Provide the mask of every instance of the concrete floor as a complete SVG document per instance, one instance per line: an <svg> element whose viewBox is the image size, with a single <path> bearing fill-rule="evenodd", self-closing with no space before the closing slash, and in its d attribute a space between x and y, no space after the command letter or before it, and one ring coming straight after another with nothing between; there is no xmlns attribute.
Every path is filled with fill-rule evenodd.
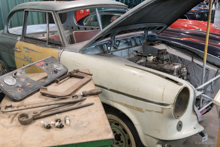
<svg viewBox="0 0 220 147"><path fill-rule="evenodd" d="M184 144L183 143L183 147L216 147L217 140L218 136L219 124L219 113L220 108L216 106L214 106L212 110L208 113L204 115L205 120L204 121L200 123L205 129L205 132L208 134L209 138L207 142L202 143L201 138L201 136L197 134L198 135L195 135L186 140ZM220 30L220 8L216 9L215 19L214 23Z"/></svg>
<svg viewBox="0 0 220 147"><path fill-rule="evenodd" d="M205 120L204 121L200 123L204 128L206 133L207 133L209 138L208 141L207 141L203 143L201 139L203 138L198 134L193 136L186 140L184 144L183 143L183 147L197 147L195 146L202 147L216 147L217 140L218 136L219 122L219 118L218 114L219 108L216 106L214 106L212 110L206 114L204 116Z"/></svg>

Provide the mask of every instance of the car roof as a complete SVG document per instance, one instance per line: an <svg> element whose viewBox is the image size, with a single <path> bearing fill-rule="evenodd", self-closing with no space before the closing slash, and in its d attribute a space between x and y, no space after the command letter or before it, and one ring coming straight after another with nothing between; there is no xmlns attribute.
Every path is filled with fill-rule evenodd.
<svg viewBox="0 0 220 147"><path fill-rule="evenodd" d="M31 2L23 3L14 7L11 12L26 9L38 10L47 11L60 11L64 10L77 8L84 7L89 7L89 8L94 6L103 7L101 6L116 7L122 7L126 8L128 7L124 4L119 2L106 0L81 0L79 1L49 1Z"/></svg>

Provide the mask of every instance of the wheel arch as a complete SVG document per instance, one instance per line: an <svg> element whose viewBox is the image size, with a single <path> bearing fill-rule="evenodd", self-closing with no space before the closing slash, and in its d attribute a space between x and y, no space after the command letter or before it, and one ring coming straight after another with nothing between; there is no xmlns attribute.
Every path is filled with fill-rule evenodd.
<svg viewBox="0 0 220 147"><path fill-rule="evenodd" d="M117 108L105 103L102 103L106 113L108 112L106 111L112 111L120 113L122 115L128 119L135 129L135 131L136 131L138 135L140 140L141 140L142 144L146 145L144 137L144 133L141 131L141 127L137 128L137 126L140 126L139 123L136 123L136 125L132 122L135 122L133 121L138 122L138 120L131 116L130 118L126 113L122 111ZM128 114L132 115L131 112ZM134 120L134 121L130 119L133 118ZM122 110L124 110L123 108Z"/></svg>

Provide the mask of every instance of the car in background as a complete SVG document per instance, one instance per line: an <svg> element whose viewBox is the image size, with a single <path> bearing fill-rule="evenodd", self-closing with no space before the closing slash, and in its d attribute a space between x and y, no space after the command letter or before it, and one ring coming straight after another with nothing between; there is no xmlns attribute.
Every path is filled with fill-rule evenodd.
<svg viewBox="0 0 220 147"><path fill-rule="evenodd" d="M193 8L181 17L182 18L191 20L195 20L208 21L208 17L209 9L208 5L205 5L207 4L203 2L199 4ZM215 9L212 9L211 19L211 23L214 23L215 13Z"/></svg>
<svg viewBox="0 0 220 147"><path fill-rule="evenodd" d="M159 40L170 41L185 45L190 46L200 51L203 51L204 49L205 44L206 32L202 31L193 30L179 29L173 29L169 28L159 35L158 36ZM210 54L217 57L218 58L220 58L220 34L210 33L208 49L209 54Z"/></svg>
<svg viewBox="0 0 220 147"><path fill-rule="evenodd" d="M188 138L196 134L202 134L204 142L206 137L203 126L199 124L203 117L202 115L205 109L209 109L211 100L204 96L212 97L219 90L220 84L219 80L212 83L202 89L203 94L196 88L202 84L202 76L203 52L191 46L170 41L158 40L154 33L160 34L184 13L202 1L203 0L186 0L182 1L170 0L147 0L116 19L111 17L110 21L115 20L105 27L102 23L100 15L104 10L118 11L121 10L127 10L127 6L121 3L109 1L85 0L83 1L59 2L33 2L21 4L13 8L7 19L4 30L0 31L0 61L2 68L7 72L11 71L50 56L54 56L56 58L70 70L75 69L89 69L93 76L95 86L101 88L103 92L100 96L115 138L115 142L114 146L136 147L151 146L179 146ZM207 81L219 75L220 59L209 53L207 60L206 81ZM84 23L80 24L76 19L76 11L87 10L97 13L97 19L89 23ZM11 27L18 17L24 22L21 26Z"/></svg>
<svg viewBox="0 0 220 147"><path fill-rule="evenodd" d="M196 20L179 19L177 19L179 20L175 21L171 26L170 24L170 28L179 29L195 30L202 31L206 31L207 27L207 22ZM215 26L214 24L210 24L210 33L220 34L220 29Z"/></svg>

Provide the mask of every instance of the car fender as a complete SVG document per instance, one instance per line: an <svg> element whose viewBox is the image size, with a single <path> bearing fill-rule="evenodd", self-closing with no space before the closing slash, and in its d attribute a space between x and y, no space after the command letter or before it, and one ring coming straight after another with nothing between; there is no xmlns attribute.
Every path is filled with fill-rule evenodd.
<svg viewBox="0 0 220 147"><path fill-rule="evenodd" d="M151 69L134 64L133 64L122 58L93 55L89 55L64 51L61 56L61 63L65 65L70 70L78 68L79 69L89 69L93 75L93 79L97 87L100 87L113 93L105 92L100 96L102 101L120 110L128 116L134 124L140 136L141 140L146 140L145 137L151 136L163 140L175 140L188 137L202 131L203 127L198 124L197 117L193 109L195 97L193 88L191 87L189 83L176 77ZM174 102L176 97L183 87L187 87L190 91L190 99L187 110L181 118L177 119L172 115ZM184 125L183 130L180 132L175 129L179 121L182 121ZM121 95L119 100L117 96ZM116 94L114 97L112 93ZM150 121L146 121L150 118Z"/></svg>

